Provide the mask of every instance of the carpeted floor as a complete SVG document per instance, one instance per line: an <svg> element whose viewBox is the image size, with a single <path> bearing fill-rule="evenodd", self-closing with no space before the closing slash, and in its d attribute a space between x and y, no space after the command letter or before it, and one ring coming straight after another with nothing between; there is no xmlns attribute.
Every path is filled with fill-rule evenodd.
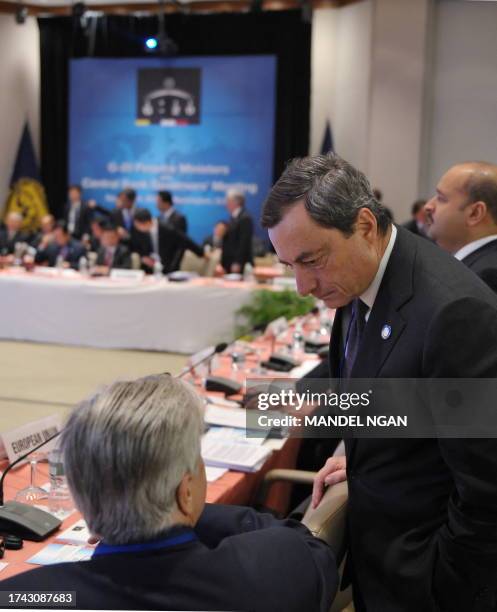
<svg viewBox="0 0 497 612"><path fill-rule="evenodd" d="M178 373L185 364L187 358L183 355L165 353L138 351L104 350L22 342L0 342L0 432L20 426L28 421L58 412L64 412L99 386L117 379L131 379L150 374L168 371L173 374Z"/></svg>

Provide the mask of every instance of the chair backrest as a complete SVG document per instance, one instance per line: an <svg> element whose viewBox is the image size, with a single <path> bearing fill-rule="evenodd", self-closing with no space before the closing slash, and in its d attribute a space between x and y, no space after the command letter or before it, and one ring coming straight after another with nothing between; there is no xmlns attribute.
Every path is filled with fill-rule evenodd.
<svg viewBox="0 0 497 612"><path fill-rule="evenodd" d="M302 520L303 524L317 537L329 544L335 554L339 575L339 586L340 584L345 563L346 549L346 518L348 498L348 489L346 481L328 488L319 506L315 509L308 508ZM343 591L339 590L332 604L330 612L339 612L345 609L352 601L352 591L350 586Z"/></svg>
<svg viewBox="0 0 497 612"><path fill-rule="evenodd" d="M302 519L302 523L317 537L328 543L334 552L337 560L337 564L340 564L343 559L346 548L346 516L348 497L348 488L345 481L328 488L323 497L322 501L316 509L308 508Z"/></svg>
<svg viewBox="0 0 497 612"><path fill-rule="evenodd" d="M185 250L181 262L180 267L180 271L185 272L195 272L201 276L205 276L206 267L208 262L204 259L200 257L200 258L191 251L189 250Z"/></svg>

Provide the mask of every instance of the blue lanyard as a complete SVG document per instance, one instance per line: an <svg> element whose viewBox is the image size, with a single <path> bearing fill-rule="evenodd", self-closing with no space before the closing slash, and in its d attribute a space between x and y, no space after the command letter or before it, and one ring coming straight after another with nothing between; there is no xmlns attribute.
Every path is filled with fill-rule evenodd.
<svg viewBox="0 0 497 612"><path fill-rule="evenodd" d="M112 554L122 554L158 550L168 548L197 540L197 537L193 530L189 530L174 536L142 543L135 543L119 545L108 545L103 542L99 543L94 552L91 558Z"/></svg>

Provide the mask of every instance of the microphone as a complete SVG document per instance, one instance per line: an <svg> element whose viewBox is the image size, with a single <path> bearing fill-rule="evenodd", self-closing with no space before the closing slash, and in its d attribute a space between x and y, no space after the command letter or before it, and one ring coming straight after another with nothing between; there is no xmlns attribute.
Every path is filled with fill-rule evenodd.
<svg viewBox="0 0 497 612"><path fill-rule="evenodd" d="M29 505L14 501L9 501L4 503L4 493L3 486L6 475L18 464L34 452L42 447L61 434L61 432L57 432L8 465L0 478L0 532L7 532L15 535L27 540L36 541L42 541L47 538L50 534L60 527L63 522L49 513Z"/></svg>
<svg viewBox="0 0 497 612"><path fill-rule="evenodd" d="M211 361L215 355L223 352L228 346L228 344L223 342L216 345L212 351L202 358L195 363L188 366L183 369L177 377L179 380L188 374L192 373L198 366L206 362L209 362L209 367ZM210 373L210 366L209 368L209 375Z"/></svg>

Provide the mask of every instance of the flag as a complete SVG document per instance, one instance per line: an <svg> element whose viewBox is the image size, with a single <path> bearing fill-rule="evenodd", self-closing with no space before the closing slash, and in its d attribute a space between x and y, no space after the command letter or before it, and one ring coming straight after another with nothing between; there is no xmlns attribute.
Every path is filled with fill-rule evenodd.
<svg viewBox="0 0 497 612"><path fill-rule="evenodd" d="M325 155L330 152L334 152L333 140L330 122L327 120L326 124L325 131L321 147L321 154Z"/></svg>
<svg viewBox="0 0 497 612"><path fill-rule="evenodd" d="M10 190L4 210L4 218L11 212L21 213L24 219L22 229L28 232L38 229L41 218L48 213L45 191L40 181L40 174L28 125L26 121L23 131L10 183Z"/></svg>

